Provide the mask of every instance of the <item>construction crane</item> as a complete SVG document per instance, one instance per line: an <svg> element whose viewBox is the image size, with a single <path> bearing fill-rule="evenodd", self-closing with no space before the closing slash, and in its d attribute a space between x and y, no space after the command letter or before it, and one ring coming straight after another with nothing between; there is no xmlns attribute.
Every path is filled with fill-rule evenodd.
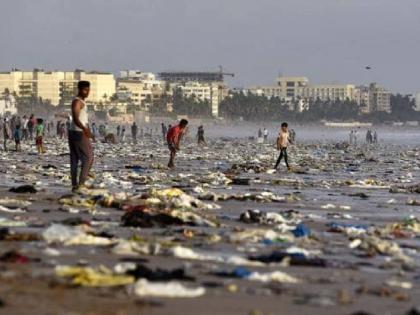
<svg viewBox="0 0 420 315"><path fill-rule="evenodd" d="M223 68L220 64L219 69L219 71L221 76L229 76L233 77L236 75L233 73L227 73L223 72Z"/></svg>

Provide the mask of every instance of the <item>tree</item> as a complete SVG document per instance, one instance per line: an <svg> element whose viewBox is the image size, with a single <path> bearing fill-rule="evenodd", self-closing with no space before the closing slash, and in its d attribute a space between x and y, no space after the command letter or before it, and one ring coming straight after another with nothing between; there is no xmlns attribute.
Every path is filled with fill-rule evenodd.
<svg viewBox="0 0 420 315"><path fill-rule="evenodd" d="M194 95L188 97L184 96L181 89L175 89L173 96L173 110L175 114L180 115L186 115L198 117L211 117L211 103L207 100L203 101L199 99Z"/></svg>
<svg viewBox="0 0 420 315"><path fill-rule="evenodd" d="M297 108L299 103L299 99L288 101L275 97L269 97L249 93L246 95L241 92L232 94L221 102L220 107L220 114L224 117L232 119L237 119L241 117L245 120L256 121L270 121L289 120L312 121L319 121L323 119L336 119L340 120L349 119L355 119L359 117L359 108L356 102L348 100L329 100L323 101L318 98L309 100L309 109L298 113Z"/></svg>
<svg viewBox="0 0 420 315"><path fill-rule="evenodd" d="M150 112L157 115L164 115L168 113L168 105L171 101L171 97L165 91L162 96L160 98L153 100L153 103L151 107L150 108Z"/></svg>
<svg viewBox="0 0 420 315"><path fill-rule="evenodd" d="M418 113L414 110L415 106L415 101L412 99L407 95L395 94L397 95L391 95L391 111L394 117L399 120L412 120L419 119L419 113Z"/></svg>

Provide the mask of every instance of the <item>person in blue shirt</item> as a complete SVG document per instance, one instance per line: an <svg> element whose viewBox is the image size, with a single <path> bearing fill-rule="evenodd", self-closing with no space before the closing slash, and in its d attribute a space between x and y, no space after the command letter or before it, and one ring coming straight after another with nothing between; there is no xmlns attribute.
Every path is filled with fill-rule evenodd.
<svg viewBox="0 0 420 315"><path fill-rule="evenodd" d="M13 132L13 139L14 137L16 151L21 151L21 147L22 131L19 124L15 126L15 128Z"/></svg>

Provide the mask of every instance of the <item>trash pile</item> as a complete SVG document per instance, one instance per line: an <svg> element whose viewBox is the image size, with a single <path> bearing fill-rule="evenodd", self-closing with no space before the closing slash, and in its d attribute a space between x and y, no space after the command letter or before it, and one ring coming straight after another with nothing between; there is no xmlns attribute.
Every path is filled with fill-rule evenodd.
<svg viewBox="0 0 420 315"><path fill-rule="evenodd" d="M329 143L315 143L299 144L290 148L289 156L295 171L288 172L283 164L277 172L272 169L277 153L274 146L258 144L241 139L210 140L208 148L197 149L193 140L187 140L178 157L178 168L172 171L165 168L168 152L160 137L141 138L136 145L114 142L96 144L94 173L87 183L87 187L75 193L70 192L69 166L65 142L53 139L47 141L48 153L41 157L27 153L31 147L23 143L23 153L2 152L0 203L0 279L20 283L29 277L44 296L52 296L56 289L72 294L82 289L86 298L102 294L120 298L133 307L145 299L158 299L161 307L173 307L171 300L179 298L181 311L188 312L188 301L197 297L197 305L206 306L205 298L223 297L231 310L239 306L238 314L250 313L257 306L264 310L261 314L278 314L277 303L288 303L293 314L329 308L341 314L351 314L351 310L360 309L359 314L385 314L384 305L394 311L415 309L420 292L419 275L420 242L419 173L420 153L411 148L394 148L384 144L375 148ZM6 295L1 297L6 308L12 298ZM47 288L37 283L47 280L54 284ZM259 306L260 298L272 302ZM371 306L364 304L367 297Z"/></svg>

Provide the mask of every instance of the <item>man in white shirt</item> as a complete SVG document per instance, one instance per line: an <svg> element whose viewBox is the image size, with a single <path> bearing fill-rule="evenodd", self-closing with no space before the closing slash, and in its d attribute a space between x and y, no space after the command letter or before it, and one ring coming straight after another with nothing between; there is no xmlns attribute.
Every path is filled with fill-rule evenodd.
<svg viewBox="0 0 420 315"><path fill-rule="evenodd" d="M22 131L22 138L23 140L27 140L29 135L28 130L28 124L29 120L27 116L25 114L23 117L22 128L23 126Z"/></svg>

